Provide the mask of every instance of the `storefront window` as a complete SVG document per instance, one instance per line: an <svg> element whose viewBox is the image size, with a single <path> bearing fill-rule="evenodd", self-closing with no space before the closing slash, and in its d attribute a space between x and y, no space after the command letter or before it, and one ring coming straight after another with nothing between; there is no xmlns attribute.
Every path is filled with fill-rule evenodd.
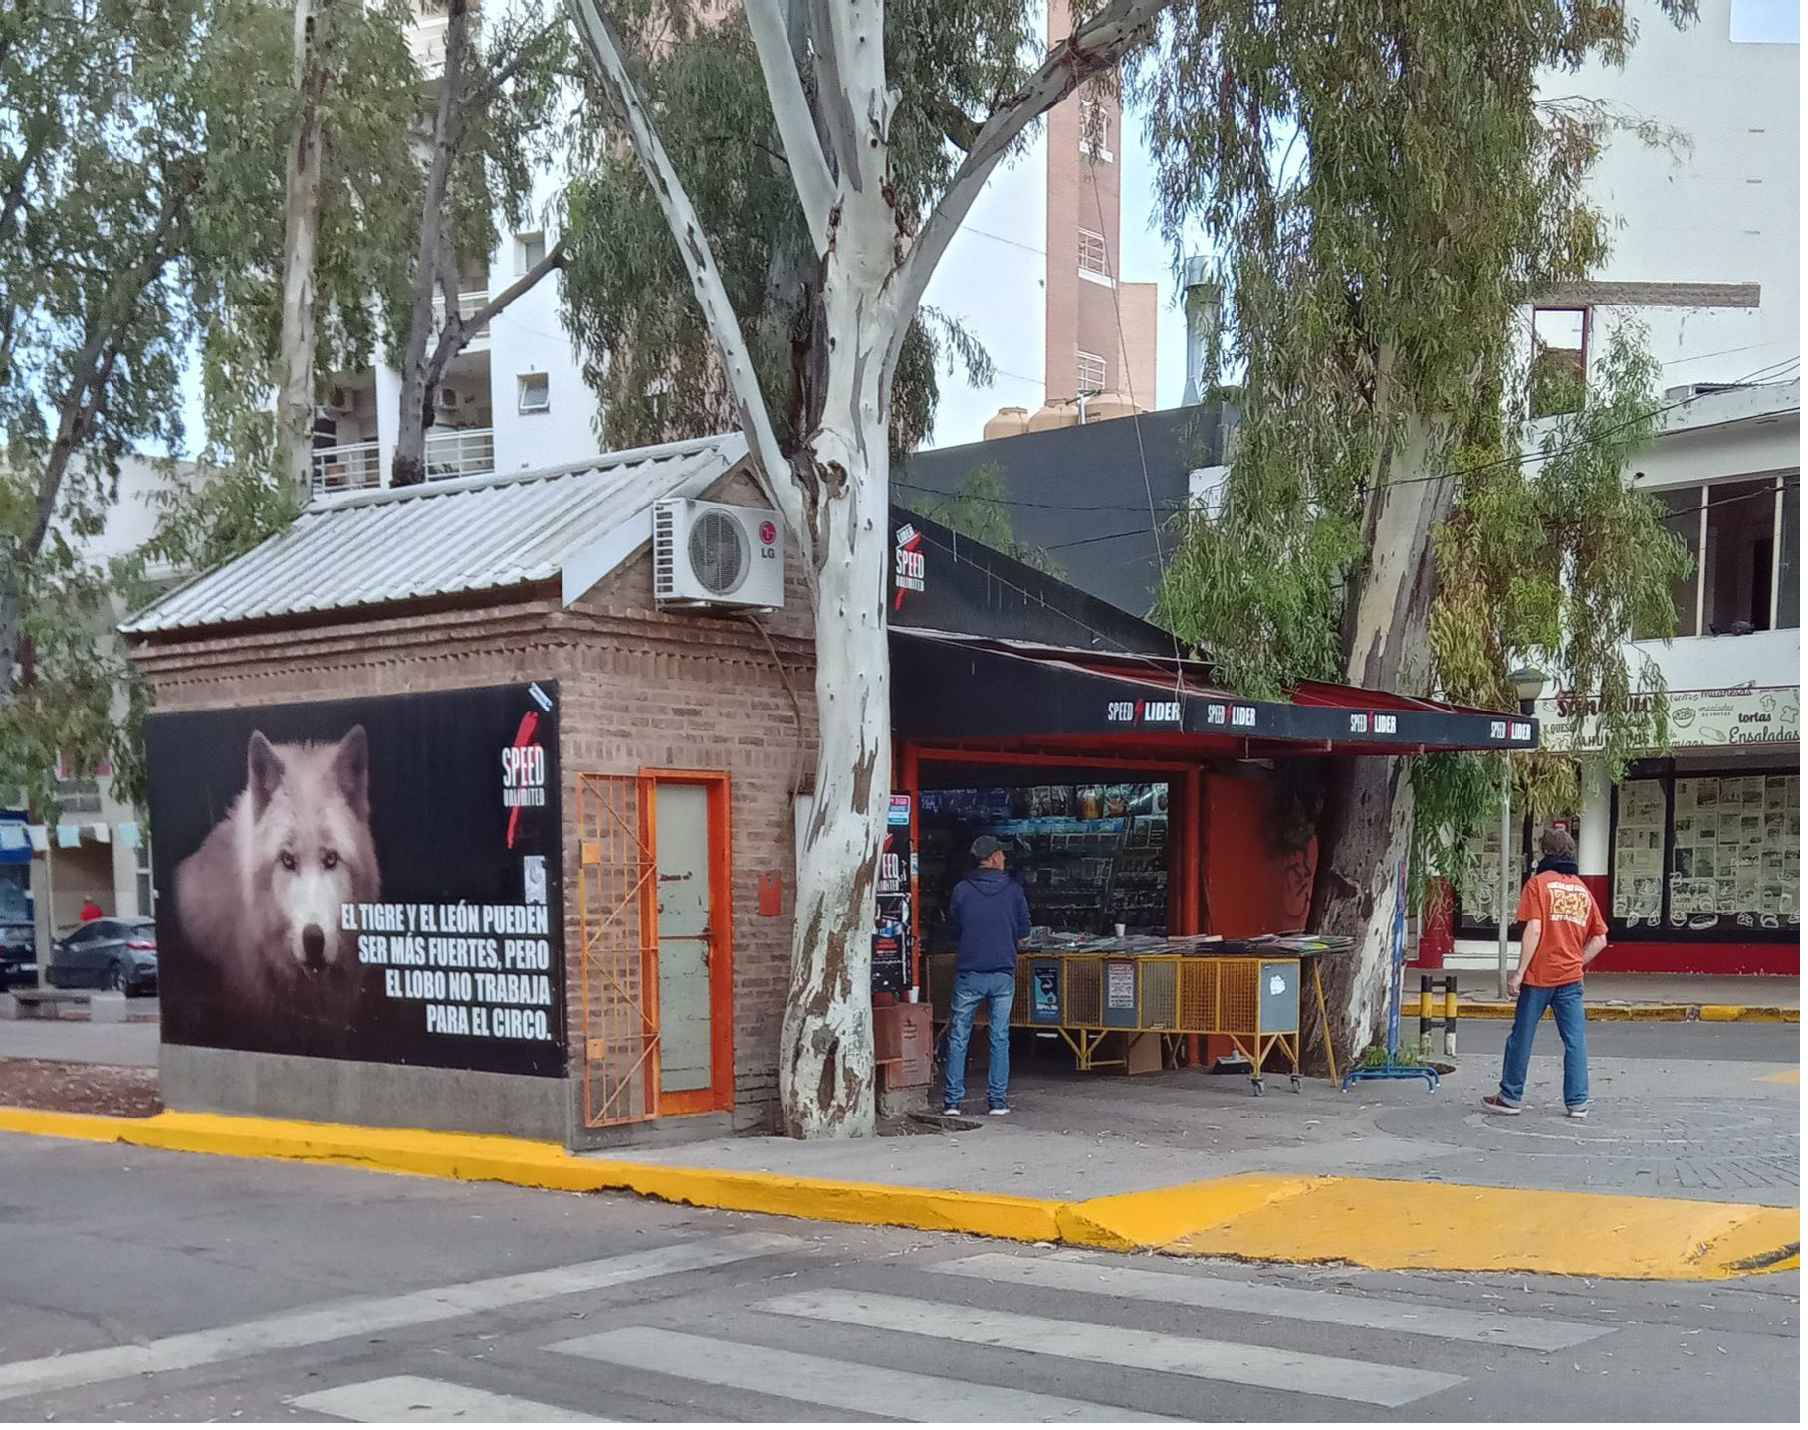
<svg viewBox="0 0 1808 1430"><path fill-rule="evenodd" d="M1459 931L1473 935L1491 934L1498 929L1500 872L1500 833L1497 820L1489 820L1487 828L1472 834L1466 842L1459 881L1456 925ZM1516 850L1509 872L1509 898L1516 901L1524 860L1521 848Z"/></svg>
<svg viewBox="0 0 1808 1430"><path fill-rule="evenodd" d="M1103 935L1122 923L1129 934L1167 935L1168 929L1168 788L1166 784L1080 784L930 791L920 795L920 883L924 936L932 950L947 943L942 917L953 888L974 866L968 850L979 834L991 833L1009 845L1008 867L1023 886L1034 925L1053 931Z"/></svg>
<svg viewBox="0 0 1808 1430"><path fill-rule="evenodd" d="M1684 772L1671 777L1629 780L1619 788L1614 842L1612 914L1627 929L1666 929L1673 934L1727 934L1736 931L1799 928L1799 777L1793 770L1729 774Z"/></svg>
<svg viewBox="0 0 1808 1430"><path fill-rule="evenodd" d="M1631 926L1645 924L1656 928L1662 917L1663 887L1663 856L1668 809L1663 780L1628 780L1620 788L1614 846L1612 915Z"/></svg>

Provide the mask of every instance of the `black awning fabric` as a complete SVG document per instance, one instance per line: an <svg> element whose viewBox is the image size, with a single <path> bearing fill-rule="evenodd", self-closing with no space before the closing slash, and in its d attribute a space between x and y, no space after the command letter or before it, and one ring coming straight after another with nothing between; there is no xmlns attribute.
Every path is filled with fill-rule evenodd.
<svg viewBox="0 0 1808 1430"><path fill-rule="evenodd" d="M1345 704L1326 703L1325 687L1318 687L1313 705L1248 700L1199 688L1177 667L1132 657L1107 669L1093 654L1010 650L987 644L894 630L891 635L893 735L917 741L1017 742L1095 740L1103 746L1158 745L1167 750L1327 753L1412 753L1424 750L1523 750L1537 747L1537 721L1381 696L1367 704L1364 690L1348 689Z"/></svg>

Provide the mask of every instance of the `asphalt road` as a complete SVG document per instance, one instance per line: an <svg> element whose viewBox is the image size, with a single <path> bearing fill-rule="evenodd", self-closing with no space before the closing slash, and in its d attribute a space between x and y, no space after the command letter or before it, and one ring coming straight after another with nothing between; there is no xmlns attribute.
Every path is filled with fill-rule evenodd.
<svg viewBox="0 0 1808 1430"><path fill-rule="evenodd" d="M1799 1402L1799 1278L1794 1274L1718 1284L1661 1285L1276 1268L1074 1253L955 1237L705 1213L641 1202L11 1137L0 1154L0 1420L575 1420L1114 1420L1156 1417L1222 1420L1796 1421Z"/></svg>

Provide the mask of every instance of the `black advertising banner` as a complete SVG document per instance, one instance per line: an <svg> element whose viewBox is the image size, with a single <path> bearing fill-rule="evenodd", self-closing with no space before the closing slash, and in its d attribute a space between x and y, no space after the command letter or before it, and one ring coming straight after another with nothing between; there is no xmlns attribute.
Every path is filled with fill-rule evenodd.
<svg viewBox="0 0 1808 1430"><path fill-rule="evenodd" d="M565 1075L560 778L556 681L536 684L248 709L152 714L146 729L164 1040L173 1044L544 1076Z"/></svg>

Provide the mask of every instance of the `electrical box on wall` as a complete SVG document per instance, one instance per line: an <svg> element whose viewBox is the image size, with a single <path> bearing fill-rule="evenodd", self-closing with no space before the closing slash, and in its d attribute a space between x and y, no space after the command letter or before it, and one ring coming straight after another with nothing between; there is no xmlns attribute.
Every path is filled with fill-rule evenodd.
<svg viewBox="0 0 1808 1430"><path fill-rule="evenodd" d="M768 510L672 498L656 503L653 516L655 602L661 606L696 608L777 609L784 604L784 538L778 513Z"/></svg>

